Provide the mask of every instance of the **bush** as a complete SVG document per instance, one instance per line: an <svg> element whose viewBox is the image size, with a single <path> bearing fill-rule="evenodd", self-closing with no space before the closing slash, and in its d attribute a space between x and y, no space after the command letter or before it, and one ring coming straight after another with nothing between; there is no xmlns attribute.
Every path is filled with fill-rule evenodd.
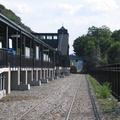
<svg viewBox="0 0 120 120"><path fill-rule="evenodd" d="M109 113L113 111L115 111L115 107L117 102L115 98L112 96L111 91L111 87L110 83L106 82L101 86L95 79L90 76L89 75L89 79L94 88L95 94L96 92L96 97L99 99L100 103L102 106L105 113Z"/></svg>
<svg viewBox="0 0 120 120"><path fill-rule="evenodd" d="M101 65L107 65L108 63L107 59L106 58L102 58L97 62Z"/></svg>
<svg viewBox="0 0 120 120"><path fill-rule="evenodd" d="M111 64L116 63L120 63L120 42L115 42L109 49L107 53L108 53L108 63Z"/></svg>
<svg viewBox="0 0 120 120"><path fill-rule="evenodd" d="M97 97L100 98L105 99L110 97L111 95L111 90L110 83L105 82L103 85L104 86L99 86L98 90L98 94Z"/></svg>

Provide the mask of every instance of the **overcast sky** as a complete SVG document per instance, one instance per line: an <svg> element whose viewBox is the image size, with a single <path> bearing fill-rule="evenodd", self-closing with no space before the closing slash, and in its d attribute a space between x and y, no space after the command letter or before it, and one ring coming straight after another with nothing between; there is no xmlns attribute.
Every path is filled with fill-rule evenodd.
<svg viewBox="0 0 120 120"><path fill-rule="evenodd" d="M69 36L70 53L73 53L73 47L72 49L73 42L76 38L82 35L87 33L88 28L93 26L98 27L102 27L100 26L105 25L111 29L111 31L118 30L120 29L120 0L0 0L0 4L4 5L7 9L11 9L14 12L21 18L23 23L31 28L33 31L43 33L57 33L57 30L63 25L67 30L68 28Z"/></svg>

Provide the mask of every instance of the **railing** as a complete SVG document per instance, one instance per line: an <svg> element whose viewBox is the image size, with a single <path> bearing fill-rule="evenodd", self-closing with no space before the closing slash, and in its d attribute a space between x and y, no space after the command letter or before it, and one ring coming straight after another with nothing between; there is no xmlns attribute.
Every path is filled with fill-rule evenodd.
<svg viewBox="0 0 120 120"><path fill-rule="evenodd" d="M120 102L120 64L114 64L112 65L111 65L99 67L94 68L90 69L90 73L93 77L97 79L100 84L101 82L101 84L105 82L109 82L111 85L113 94Z"/></svg>
<svg viewBox="0 0 120 120"><path fill-rule="evenodd" d="M0 67L3 68L1 67L6 67L10 66L11 68L20 67L27 68L25 67L32 68L54 68L54 65L52 61L43 61L38 59L26 57L22 55L20 58L20 55L14 53L3 49L0 49Z"/></svg>
<svg viewBox="0 0 120 120"><path fill-rule="evenodd" d="M24 67L32 68L34 64L33 63L33 58L28 58L22 55L21 57L21 61L18 61L22 63L20 63L21 65L21 67L26 68Z"/></svg>
<svg viewBox="0 0 120 120"><path fill-rule="evenodd" d="M49 61L50 62L46 61L43 61L42 63L43 67L42 65L43 68L48 68L49 65L49 68L53 68L54 66L53 62Z"/></svg>
<svg viewBox="0 0 120 120"><path fill-rule="evenodd" d="M20 56L16 54L11 53L13 52L6 51L7 56L6 60L7 62L6 66L10 65L8 66L12 67L16 67L20 66ZM3 59L5 59L4 57Z"/></svg>
<svg viewBox="0 0 120 120"><path fill-rule="evenodd" d="M34 67L37 68L41 68L42 66L42 61L37 59L33 60L34 62Z"/></svg>
<svg viewBox="0 0 120 120"><path fill-rule="evenodd" d="M7 65L7 61L8 57L7 59L8 56L6 50L2 49L0 51L0 67L6 67Z"/></svg>

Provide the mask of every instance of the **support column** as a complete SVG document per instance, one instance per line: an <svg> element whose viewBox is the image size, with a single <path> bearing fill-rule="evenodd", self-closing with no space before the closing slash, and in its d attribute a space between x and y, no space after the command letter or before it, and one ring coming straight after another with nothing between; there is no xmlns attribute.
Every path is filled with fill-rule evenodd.
<svg viewBox="0 0 120 120"><path fill-rule="evenodd" d="M9 66L8 77L8 94L12 93L11 92L11 71Z"/></svg>
<svg viewBox="0 0 120 120"><path fill-rule="evenodd" d="M25 75L26 75L26 71L22 71L20 69L18 69L18 82L19 84L18 84L18 90L29 90L30 89L30 84L26 84L26 76ZM22 76L19 73L22 73ZM21 81L20 80L21 80ZM21 82L21 83L20 83Z"/></svg>
<svg viewBox="0 0 120 120"><path fill-rule="evenodd" d="M33 73L34 73L32 69L31 73L32 71L31 76L31 80L32 82L34 78L33 77Z"/></svg>
<svg viewBox="0 0 120 120"><path fill-rule="evenodd" d="M44 79L48 79L48 70L44 70L47 72L45 72L45 76L46 78Z"/></svg>
<svg viewBox="0 0 120 120"><path fill-rule="evenodd" d="M11 93L11 72L10 67L7 73L6 71L4 74L5 76L5 85L6 93L9 94Z"/></svg>
<svg viewBox="0 0 120 120"><path fill-rule="evenodd" d="M49 82L48 79L48 73L46 69L45 69L43 70L42 71L42 76L43 74L41 81L41 83L48 83Z"/></svg>
<svg viewBox="0 0 120 120"><path fill-rule="evenodd" d="M40 72L39 76L40 74L39 78L41 81L42 77L42 70L41 68Z"/></svg>
<svg viewBox="0 0 120 120"><path fill-rule="evenodd" d="M18 81L19 83L18 78L18 71L11 71L11 89L14 90L18 90Z"/></svg>
<svg viewBox="0 0 120 120"><path fill-rule="evenodd" d="M28 71L27 76L27 80L29 85L33 79L32 78L33 74L32 76L32 70L28 70L27 73Z"/></svg>
<svg viewBox="0 0 120 120"><path fill-rule="evenodd" d="M41 81L39 80L38 79L38 70L34 70L34 79L35 80L31 81L30 85L33 86L40 86L41 85Z"/></svg>
<svg viewBox="0 0 120 120"><path fill-rule="evenodd" d="M0 73L0 79L1 77L0 82L0 100L1 98L6 96L6 91L4 86L5 84L5 80L3 74L4 73Z"/></svg>
<svg viewBox="0 0 120 120"><path fill-rule="evenodd" d="M36 81L38 81L38 70L36 70Z"/></svg>
<svg viewBox="0 0 120 120"><path fill-rule="evenodd" d="M0 80L0 90L3 90L3 86L1 85L3 85L2 81L3 83L2 79L1 79ZM2 74L0 74L0 78L3 78L2 77Z"/></svg>
<svg viewBox="0 0 120 120"><path fill-rule="evenodd" d="M22 84L19 82L21 82L20 79L20 66L18 69L18 85Z"/></svg>
<svg viewBox="0 0 120 120"><path fill-rule="evenodd" d="M25 84L28 84L28 78L27 80L28 76L28 72L26 68L25 75Z"/></svg>

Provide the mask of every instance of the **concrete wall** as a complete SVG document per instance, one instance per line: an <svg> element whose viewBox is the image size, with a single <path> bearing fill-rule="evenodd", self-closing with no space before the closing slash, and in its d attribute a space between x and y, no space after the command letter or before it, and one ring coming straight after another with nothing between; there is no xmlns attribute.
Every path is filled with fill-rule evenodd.
<svg viewBox="0 0 120 120"><path fill-rule="evenodd" d="M3 97L6 92L7 94L11 93L11 90L26 90L30 89L30 85L29 87L30 83L32 85L41 85L41 81L43 83L48 83L50 79L51 80L54 80L55 74L55 69L53 68L48 68L50 69L45 68L41 69L42 68L38 69L40 68L33 69L35 70L33 71L32 67L31 69L29 68L25 68L20 70L20 68L14 69L9 68L9 69L6 70L8 71L3 72L5 77L5 90L0 91L0 96L2 96ZM61 68L57 68L57 72L61 73L62 72L58 72L61 71ZM20 73L21 71L21 75ZM34 76L33 74L34 73Z"/></svg>

